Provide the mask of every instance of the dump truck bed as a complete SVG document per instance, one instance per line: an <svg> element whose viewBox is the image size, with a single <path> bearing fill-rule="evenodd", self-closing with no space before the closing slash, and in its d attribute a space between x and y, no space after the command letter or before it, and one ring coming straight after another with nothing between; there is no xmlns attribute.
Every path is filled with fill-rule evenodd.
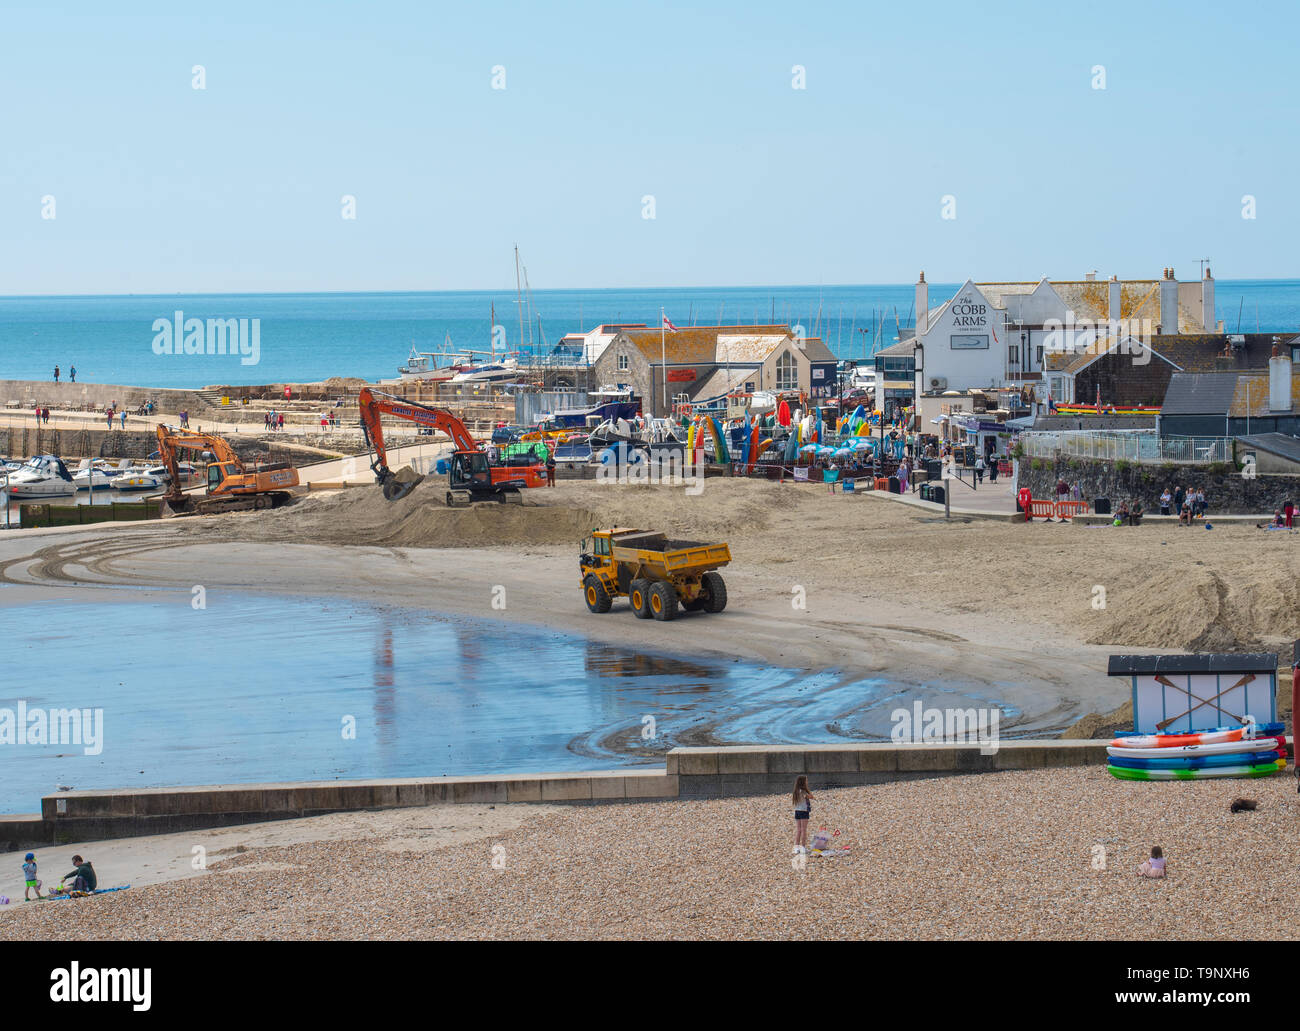
<svg viewBox="0 0 1300 1031"><path fill-rule="evenodd" d="M643 567L647 571L666 577L678 574L696 574L715 569L728 564L731 558L727 543L710 543L669 539L663 533L649 532L627 532L614 535L611 540L611 557L620 562Z"/></svg>

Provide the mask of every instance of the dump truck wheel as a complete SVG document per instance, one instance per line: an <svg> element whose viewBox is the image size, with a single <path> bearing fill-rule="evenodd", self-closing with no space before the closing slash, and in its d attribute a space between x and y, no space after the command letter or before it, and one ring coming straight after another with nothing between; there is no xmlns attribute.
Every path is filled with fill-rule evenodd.
<svg viewBox="0 0 1300 1031"><path fill-rule="evenodd" d="M607 613L611 607L612 601L602 582L595 576L589 574L584 580L584 596L588 607L591 612L599 614Z"/></svg>
<svg viewBox="0 0 1300 1031"><path fill-rule="evenodd" d="M722 576L715 572L706 572L701 579L702 593L706 599L704 607L708 613L719 613L725 609L727 602L727 591Z"/></svg>
<svg viewBox="0 0 1300 1031"><path fill-rule="evenodd" d="M657 582L650 589L649 601L652 615L656 620L667 621L675 619L677 615L678 605L678 600L675 589L670 584L663 582Z"/></svg>
<svg viewBox="0 0 1300 1031"><path fill-rule="evenodd" d="M651 616L649 605L650 583L643 579L634 579L629 586L629 598L633 612L637 618L645 619Z"/></svg>

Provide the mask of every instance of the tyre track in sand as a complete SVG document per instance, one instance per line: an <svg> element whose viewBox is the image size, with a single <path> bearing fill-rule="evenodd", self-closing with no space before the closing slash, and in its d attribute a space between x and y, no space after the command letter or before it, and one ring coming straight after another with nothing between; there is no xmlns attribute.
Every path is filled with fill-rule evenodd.
<svg viewBox="0 0 1300 1031"><path fill-rule="evenodd" d="M26 586L80 586L102 588L137 586L171 586L165 581L142 575L121 567L120 563L131 557L182 546L190 542L176 540L172 534L155 534L133 535L129 538L66 541L40 548L33 553L0 563L0 582ZM86 575L70 572L74 568L84 570Z"/></svg>

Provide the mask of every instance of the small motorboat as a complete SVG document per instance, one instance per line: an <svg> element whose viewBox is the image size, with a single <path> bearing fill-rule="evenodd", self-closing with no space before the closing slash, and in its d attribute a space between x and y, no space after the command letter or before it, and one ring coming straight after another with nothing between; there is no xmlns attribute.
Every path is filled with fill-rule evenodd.
<svg viewBox="0 0 1300 1031"><path fill-rule="evenodd" d="M164 489L164 482L162 478L152 475L147 470L140 469L123 473L109 482L111 488L123 492L135 492Z"/></svg>
<svg viewBox="0 0 1300 1031"><path fill-rule="evenodd" d="M144 475L155 477L162 483L169 483L171 478L170 473L165 465L158 464L149 466L143 470ZM177 462L177 471L183 484L188 483L196 478L198 474L195 466L189 462Z"/></svg>
<svg viewBox="0 0 1300 1031"><path fill-rule="evenodd" d="M39 455L30 459L16 472L10 473L6 482L0 473L0 485L10 497L24 499L75 495L76 489L71 474L61 459L51 455Z"/></svg>
<svg viewBox="0 0 1300 1031"><path fill-rule="evenodd" d="M73 484L78 491L94 489L109 489L111 481L129 470L125 465L111 463L103 459L83 459L72 473Z"/></svg>

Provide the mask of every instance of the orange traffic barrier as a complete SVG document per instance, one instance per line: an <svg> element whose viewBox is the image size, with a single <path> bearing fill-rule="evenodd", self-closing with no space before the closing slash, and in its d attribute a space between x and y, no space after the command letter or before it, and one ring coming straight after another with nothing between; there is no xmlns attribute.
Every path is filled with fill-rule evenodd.
<svg viewBox="0 0 1300 1031"><path fill-rule="evenodd" d="M1081 514L1085 514L1090 510L1087 502L1079 500L1080 501L1059 501L1055 503L1055 514L1058 519L1064 520L1068 520L1074 515Z"/></svg>
<svg viewBox="0 0 1300 1031"><path fill-rule="evenodd" d="M889 491L889 478L876 478L874 482L874 490Z"/></svg>
<svg viewBox="0 0 1300 1031"><path fill-rule="evenodd" d="M1031 499L1029 509L1029 514L1031 517L1036 516L1046 518L1052 518L1055 512L1055 503L1049 500Z"/></svg>

